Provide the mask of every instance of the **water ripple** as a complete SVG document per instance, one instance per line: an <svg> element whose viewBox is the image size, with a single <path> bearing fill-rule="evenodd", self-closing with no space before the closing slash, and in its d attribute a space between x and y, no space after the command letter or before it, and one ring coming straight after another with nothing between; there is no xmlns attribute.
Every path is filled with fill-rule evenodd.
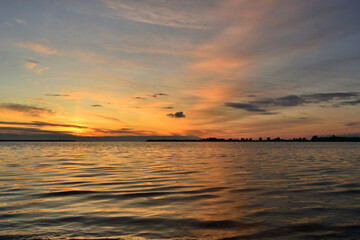
<svg viewBox="0 0 360 240"><path fill-rule="evenodd" d="M1 142L0 150L0 239L47 239L65 240L74 239L182 239L360 239L360 180L359 143L221 143L28 143L9 143Z"/></svg>

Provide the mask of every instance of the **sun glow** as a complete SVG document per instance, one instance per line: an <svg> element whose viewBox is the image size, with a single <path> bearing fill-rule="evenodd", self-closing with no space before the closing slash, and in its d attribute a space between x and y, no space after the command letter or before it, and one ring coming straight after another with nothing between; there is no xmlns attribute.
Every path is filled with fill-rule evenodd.
<svg viewBox="0 0 360 240"><path fill-rule="evenodd" d="M89 131L87 129L72 127L71 128L67 128L67 131L70 132L75 135L85 135L83 134Z"/></svg>

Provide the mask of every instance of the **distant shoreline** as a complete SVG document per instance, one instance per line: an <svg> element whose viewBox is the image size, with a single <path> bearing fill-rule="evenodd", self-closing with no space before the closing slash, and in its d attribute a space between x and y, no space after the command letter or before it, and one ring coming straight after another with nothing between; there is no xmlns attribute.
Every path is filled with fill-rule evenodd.
<svg viewBox="0 0 360 240"><path fill-rule="evenodd" d="M232 139L232 138L227 139L221 138L208 138L204 139L194 140L188 139L190 140L166 139L149 139L145 141L150 142L360 142L360 137L338 137L334 135L330 137L322 137L314 136L310 139L302 138L284 139L279 138L273 138L275 139L267 138L268 139L264 140L261 138L254 140L251 138Z"/></svg>
<svg viewBox="0 0 360 240"><path fill-rule="evenodd" d="M282 139L279 137L271 139L269 137L265 139L259 138L260 139L244 138L230 138L226 139L222 138L215 138L193 139L153 139L135 140L122 140L110 139L98 138L100 139L93 138L85 139L87 138L71 139L6 139L0 140L0 142L360 142L360 137L339 137L334 135L327 137L322 137L314 136L310 139L304 138Z"/></svg>
<svg viewBox="0 0 360 240"><path fill-rule="evenodd" d="M318 142L360 142L360 138L359 140L346 140L328 141L313 141L309 140L303 141L283 140L279 141L260 141L256 140L250 141L226 141L228 140L222 141L212 141L194 140L156 140L148 139L150 140L146 140L146 142L261 142L265 143L268 142L307 142L311 143Z"/></svg>

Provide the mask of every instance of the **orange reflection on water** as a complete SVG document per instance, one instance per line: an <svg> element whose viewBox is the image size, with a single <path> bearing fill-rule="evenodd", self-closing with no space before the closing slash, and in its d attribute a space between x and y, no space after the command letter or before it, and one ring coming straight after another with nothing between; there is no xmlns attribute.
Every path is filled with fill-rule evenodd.
<svg viewBox="0 0 360 240"><path fill-rule="evenodd" d="M321 225L330 217L340 217L344 223L352 218L339 214L340 210L333 211L334 205L354 209L357 205L350 199L335 197L337 193L345 195L347 190L357 186L356 163L352 162L358 151L356 146L344 151L340 148L335 150L333 146L310 146L305 144L279 143L277 145L265 143L154 143L47 143L11 145L2 146L1 157L6 152L13 157L1 159L1 169L8 181L1 181L0 186L3 190L1 201L2 212L11 215L11 222L16 222L41 226L37 231L70 231L77 232L82 228L90 229L100 235L110 232L117 232L119 237L142 237L141 233L162 238L179 238L193 236L204 239L249 236L270 228L287 229L284 234L295 224ZM339 157L334 157L329 162L329 153ZM28 226L27 232L35 231Z"/></svg>

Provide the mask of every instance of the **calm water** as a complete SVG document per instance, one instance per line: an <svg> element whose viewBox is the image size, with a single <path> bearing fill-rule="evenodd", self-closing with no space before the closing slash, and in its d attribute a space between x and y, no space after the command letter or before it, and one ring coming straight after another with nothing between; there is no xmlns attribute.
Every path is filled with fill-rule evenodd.
<svg viewBox="0 0 360 240"><path fill-rule="evenodd" d="M72 239L95 238L120 239L360 239L360 143L148 143L6 143L2 142L0 148L0 239Z"/></svg>

